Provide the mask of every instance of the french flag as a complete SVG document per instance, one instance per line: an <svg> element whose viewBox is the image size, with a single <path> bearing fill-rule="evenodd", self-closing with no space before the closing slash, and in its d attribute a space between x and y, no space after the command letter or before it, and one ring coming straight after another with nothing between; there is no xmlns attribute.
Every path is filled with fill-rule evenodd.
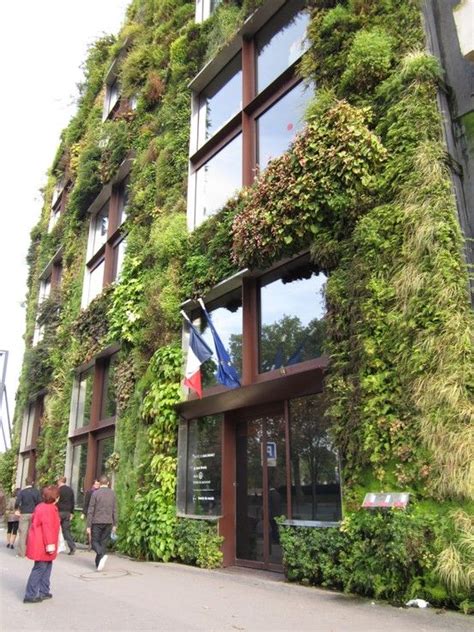
<svg viewBox="0 0 474 632"><path fill-rule="evenodd" d="M200 366L211 357L213 353L202 337L188 319L188 324L190 328L189 346L185 371L184 385L195 391L200 399L202 397L202 390Z"/></svg>

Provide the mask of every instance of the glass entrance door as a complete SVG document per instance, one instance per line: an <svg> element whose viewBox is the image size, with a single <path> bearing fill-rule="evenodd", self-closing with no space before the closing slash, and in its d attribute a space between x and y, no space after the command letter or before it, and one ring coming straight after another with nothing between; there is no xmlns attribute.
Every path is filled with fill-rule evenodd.
<svg viewBox="0 0 474 632"><path fill-rule="evenodd" d="M237 477L236 504L236 554L237 562L243 565L275 570L281 570L282 560L282 552L278 536L278 530L275 518L280 515L287 514L286 467L286 442L283 409L276 409L265 414L241 420L237 423L236 460Z"/></svg>

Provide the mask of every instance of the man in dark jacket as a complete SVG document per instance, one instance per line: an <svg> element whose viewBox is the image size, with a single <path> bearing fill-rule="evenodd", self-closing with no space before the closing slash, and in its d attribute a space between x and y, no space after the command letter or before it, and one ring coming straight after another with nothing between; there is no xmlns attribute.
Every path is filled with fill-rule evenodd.
<svg viewBox="0 0 474 632"><path fill-rule="evenodd" d="M65 541L69 547L69 551L68 555L74 555L76 548L75 543L70 532L71 520L74 514L74 507L75 503L74 492L71 487L67 485L67 481L66 477L60 477L57 482L59 489L59 499L57 505L60 517L62 533Z"/></svg>
<svg viewBox="0 0 474 632"><path fill-rule="evenodd" d="M29 477L25 482L25 487L18 493L15 503L16 515L19 515L18 541L17 554L20 557L25 557L26 551L26 542L33 512L37 504L41 503L41 498L38 490L33 487L33 479Z"/></svg>
<svg viewBox="0 0 474 632"><path fill-rule="evenodd" d="M87 517L87 533L91 536L92 548L96 553L95 563L97 571L103 571L107 558L105 552L111 533L116 531L116 518L117 514L115 493L109 486L109 478L104 475L99 478L100 486L91 496Z"/></svg>

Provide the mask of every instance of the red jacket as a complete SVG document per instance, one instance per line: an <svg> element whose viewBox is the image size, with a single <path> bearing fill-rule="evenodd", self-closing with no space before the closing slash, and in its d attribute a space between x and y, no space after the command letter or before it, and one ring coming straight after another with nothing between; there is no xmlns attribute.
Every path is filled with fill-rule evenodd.
<svg viewBox="0 0 474 632"><path fill-rule="evenodd" d="M58 539L59 535L60 521L58 510L55 503L47 504L43 502L36 506L32 518L31 525L29 529L26 550L26 556L30 559L36 561L52 561L57 557ZM54 548L52 553L47 553L46 547L53 544Z"/></svg>

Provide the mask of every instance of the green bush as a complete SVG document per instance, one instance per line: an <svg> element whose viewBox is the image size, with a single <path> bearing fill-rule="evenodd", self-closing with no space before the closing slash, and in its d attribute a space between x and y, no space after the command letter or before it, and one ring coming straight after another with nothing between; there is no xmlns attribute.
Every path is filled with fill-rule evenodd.
<svg viewBox="0 0 474 632"><path fill-rule="evenodd" d="M176 527L176 553L179 560L186 564L196 565L203 568L216 568L222 565L222 553L220 549L223 541L223 537L217 534L216 523L210 523L202 520L178 519Z"/></svg>

